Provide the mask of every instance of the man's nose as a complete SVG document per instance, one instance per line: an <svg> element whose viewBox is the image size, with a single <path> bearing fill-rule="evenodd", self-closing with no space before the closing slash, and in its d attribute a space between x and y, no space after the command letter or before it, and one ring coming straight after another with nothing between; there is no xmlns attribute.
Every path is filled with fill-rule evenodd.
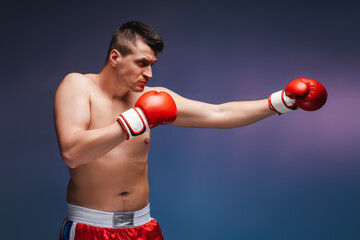
<svg viewBox="0 0 360 240"><path fill-rule="evenodd" d="M151 66L149 66L144 70L143 75L148 79L152 78L152 70Z"/></svg>

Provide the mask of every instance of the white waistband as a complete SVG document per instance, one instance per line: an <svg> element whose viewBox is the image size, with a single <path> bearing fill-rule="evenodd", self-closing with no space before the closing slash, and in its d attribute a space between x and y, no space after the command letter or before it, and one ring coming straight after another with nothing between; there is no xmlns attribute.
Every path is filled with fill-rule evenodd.
<svg viewBox="0 0 360 240"><path fill-rule="evenodd" d="M108 228L130 228L142 225L150 221L151 220L150 213L150 204L140 210L131 212L105 212L84 207L76 205L68 204L68 219L71 221L85 224L99 227Z"/></svg>

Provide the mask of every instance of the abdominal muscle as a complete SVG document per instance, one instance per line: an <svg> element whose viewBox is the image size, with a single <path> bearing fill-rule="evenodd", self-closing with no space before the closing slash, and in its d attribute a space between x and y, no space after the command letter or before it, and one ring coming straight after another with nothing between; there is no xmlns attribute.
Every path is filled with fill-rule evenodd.
<svg viewBox="0 0 360 240"><path fill-rule="evenodd" d="M146 133L145 136L139 136L129 141L124 142L109 152L101 158L73 169L69 168L71 178L68 185L67 196L68 203L102 211L113 212L135 211L143 208L149 204L149 187L147 169L148 171L147 161L149 145L149 133Z"/></svg>

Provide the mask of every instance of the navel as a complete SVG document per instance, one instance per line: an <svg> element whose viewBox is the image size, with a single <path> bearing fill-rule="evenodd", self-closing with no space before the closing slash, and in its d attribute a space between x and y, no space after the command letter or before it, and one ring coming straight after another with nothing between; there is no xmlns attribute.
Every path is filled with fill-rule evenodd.
<svg viewBox="0 0 360 240"><path fill-rule="evenodd" d="M122 197L129 195L129 192L122 192L121 191L120 196L124 196Z"/></svg>
<svg viewBox="0 0 360 240"><path fill-rule="evenodd" d="M147 144L148 144L150 140L149 139L147 136L144 140L144 143Z"/></svg>

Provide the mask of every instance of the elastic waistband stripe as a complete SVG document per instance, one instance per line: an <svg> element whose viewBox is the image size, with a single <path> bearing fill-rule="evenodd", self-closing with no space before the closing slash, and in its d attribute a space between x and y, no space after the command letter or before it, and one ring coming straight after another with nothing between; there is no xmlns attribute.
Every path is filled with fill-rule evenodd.
<svg viewBox="0 0 360 240"><path fill-rule="evenodd" d="M89 225L105 228L129 228L139 226L151 221L150 212L150 204L142 209L137 211L127 212L107 212L91 209L84 207L76 205L68 204L68 219L71 221Z"/></svg>

